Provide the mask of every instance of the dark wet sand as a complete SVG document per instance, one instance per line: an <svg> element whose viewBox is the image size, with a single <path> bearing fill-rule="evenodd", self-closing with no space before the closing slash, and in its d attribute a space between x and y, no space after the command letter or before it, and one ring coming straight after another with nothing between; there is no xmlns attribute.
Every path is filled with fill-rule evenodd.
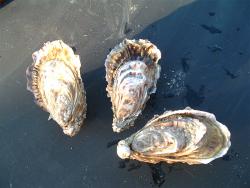
<svg viewBox="0 0 250 188"><path fill-rule="evenodd" d="M0 158L0 187L112 187L218 187L250 187L250 167L249 163L250 145L249 139L250 131L250 88L250 1L245 0L169 1L163 0L159 1L139 0L130 1L88 0L82 2L78 0L61 1L57 0L45 1L32 0L28 1L11 1L0 9ZM191 166L183 164L170 165L166 164L152 165L145 164L134 161L121 161L116 154L116 144L118 140L126 137L142 127L155 114L160 114L166 110L179 109L187 106L211 112L215 114L218 120L227 125L232 134L232 146L228 154L224 158L215 160L211 164ZM88 113L85 125L76 137L70 138L64 135L54 121L47 121L49 115L34 104L31 93L26 90L25 69L32 62L31 53L40 48L45 41L61 39L76 49L77 53L81 56L83 78L87 92ZM157 93L151 97L146 108L136 122L136 127L119 134L113 133L111 128L112 118L111 104L106 96L104 61L109 49L126 37L131 38L147 38L157 45L162 51L162 73L158 85Z"/></svg>

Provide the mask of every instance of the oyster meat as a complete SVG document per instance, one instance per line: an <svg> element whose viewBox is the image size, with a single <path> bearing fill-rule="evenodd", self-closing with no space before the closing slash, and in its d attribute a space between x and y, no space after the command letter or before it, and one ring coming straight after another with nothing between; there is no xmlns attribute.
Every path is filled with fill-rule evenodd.
<svg viewBox="0 0 250 188"><path fill-rule="evenodd" d="M227 127L221 123L217 121L214 115L210 113L202 111L194 110L189 107L183 110L171 111L167 111L163 114L159 116L156 116L152 119L140 130L128 138L119 142L117 148L117 153L119 157L123 159L128 158L150 163L157 163L163 161L163 162L172 163L179 162L191 164L206 164L226 154L231 144L230 139L230 133Z"/></svg>
<svg viewBox="0 0 250 188"><path fill-rule="evenodd" d="M33 53L32 55L34 63L29 66L26 71L27 83L27 89L33 93L35 101L41 108L50 113L49 119L52 118L60 125L66 135L73 136L78 133L86 116L86 111L87 109L85 92L80 73L80 69L81 65L79 56L74 54L73 50L61 40L45 43L41 49Z"/></svg>
<svg viewBox="0 0 250 188"><path fill-rule="evenodd" d="M112 126L114 132L119 132L132 126L133 126L135 120L139 114L140 114L149 98L150 94L155 93L156 89L156 84L158 79L160 75L160 65L158 65L158 62L161 57L161 53L159 49L153 44L147 40L130 40L126 39L118 45L110 52L105 61L106 73L107 88L108 96L111 98L113 114L113 121Z"/></svg>

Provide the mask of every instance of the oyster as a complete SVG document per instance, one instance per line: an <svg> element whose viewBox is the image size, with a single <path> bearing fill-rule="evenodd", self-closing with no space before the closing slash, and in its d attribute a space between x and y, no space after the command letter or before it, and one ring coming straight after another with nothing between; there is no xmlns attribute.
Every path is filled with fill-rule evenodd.
<svg viewBox="0 0 250 188"><path fill-rule="evenodd" d="M27 83L27 89L34 94L35 102L46 111L50 113L49 119L52 118L58 123L63 130L64 133L70 136L77 134L81 127L86 116L86 111L87 109L85 92L80 73L80 69L81 65L79 56L74 54L73 50L61 40L48 42L38 51L34 52L32 55L34 63L29 66L26 71Z"/></svg>
<svg viewBox="0 0 250 188"><path fill-rule="evenodd" d="M112 126L114 132L119 132L132 126L133 126L135 120L140 113L143 109L150 95L151 94L156 92L156 84L160 74L160 65L158 65L158 61L161 57L161 53L159 49L153 44L147 40L130 40L126 39L118 45L111 51L107 57L105 62L106 72L106 76L108 97L111 98L113 114L113 121Z"/></svg>
<svg viewBox="0 0 250 188"><path fill-rule="evenodd" d="M202 111L194 110L189 107L183 110L171 111L167 111L163 114L159 116L156 116L152 119L139 131L128 138L119 142L117 148L117 153L119 157L123 159L128 158L150 163L157 163L163 161L170 163L181 162L190 164L206 164L226 154L231 144L230 139L230 133L227 127L216 120L215 116L210 113Z"/></svg>

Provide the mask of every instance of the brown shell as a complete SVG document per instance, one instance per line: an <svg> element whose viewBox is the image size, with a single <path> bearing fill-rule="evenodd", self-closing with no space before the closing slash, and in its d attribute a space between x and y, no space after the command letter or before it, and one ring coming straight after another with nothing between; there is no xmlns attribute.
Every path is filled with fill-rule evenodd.
<svg viewBox="0 0 250 188"><path fill-rule="evenodd" d="M80 73L80 69L81 65L79 56L74 54L73 50L61 40L48 42L39 50L33 53L32 58L33 56L34 63L29 66L26 71L27 83L27 89L33 93L37 105L38 105L46 111L50 113L49 119L53 118L61 127L66 135L73 136L78 133L86 116L86 112L87 108L85 92Z"/></svg>
<svg viewBox="0 0 250 188"><path fill-rule="evenodd" d="M114 132L119 132L132 126L133 126L135 120L140 113L143 109L151 93L155 93L156 89L156 84L160 74L160 65L158 65L158 62L161 57L161 53L157 47L149 41L141 39L139 40L130 40L126 39L118 45L110 52L105 61L106 73L107 88L108 96L111 98L113 114L113 124L112 124Z"/></svg>
<svg viewBox="0 0 250 188"><path fill-rule="evenodd" d="M202 111L194 110L190 108L183 109L185 110L168 111L160 116L156 116L145 125L146 126L128 138L119 142L117 149L117 154L122 158L128 158L150 163L157 163L163 161L163 162L172 163L179 162L191 164L206 164L226 154L231 144L230 139L230 133L227 127L216 120L215 116L210 113Z"/></svg>

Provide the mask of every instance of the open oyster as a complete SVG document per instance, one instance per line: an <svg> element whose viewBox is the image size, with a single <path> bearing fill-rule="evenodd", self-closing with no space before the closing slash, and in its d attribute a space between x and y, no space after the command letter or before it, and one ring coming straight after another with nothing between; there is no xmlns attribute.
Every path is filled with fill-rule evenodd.
<svg viewBox="0 0 250 188"><path fill-rule="evenodd" d="M111 98L113 114L113 122L112 126L114 132L119 132L133 125L136 118L140 114L149 98L150 94L155 93L156 89L156 84L160 74L160 65L158 65L158 61L161 57L161 53L157 47L147 40L130 40L126 39L114 48L107 57L105 62L107 87L108 96Z"/></svg>
<svg viewBox="0 0 250 188"><path fill-rule="evenodd" d="M221 157L226 154L231 144L230 141L230 133L227 127L216 120L215 116L207 112L194 110L189 107L183 110L171 111L167 111L163 114L159 116L156 116L152 119L139 131L128 138L119 142L117 148L117 153L119 157L123 159L128 158L150 163L157 163L163 161L170 163L181 162L190 164L206 164L217 158Z"/></svg>
<svg viewBox="0 0 250 188"><path fill-rule="evenodd" d="M61 40L48 42L38 51L34 52L32 56L34 61L34 63L29 66L26 71L27 81L27 89L34 94L35 102L46 111L50 113L49 119L52 118L58 123L63 130L64 133L70 136L77 134L81 127L86 116L86 111L87 107L86 103L85 92L80 73L80 69L81 65L79 56L74 54L73 50Z"/></svg>

